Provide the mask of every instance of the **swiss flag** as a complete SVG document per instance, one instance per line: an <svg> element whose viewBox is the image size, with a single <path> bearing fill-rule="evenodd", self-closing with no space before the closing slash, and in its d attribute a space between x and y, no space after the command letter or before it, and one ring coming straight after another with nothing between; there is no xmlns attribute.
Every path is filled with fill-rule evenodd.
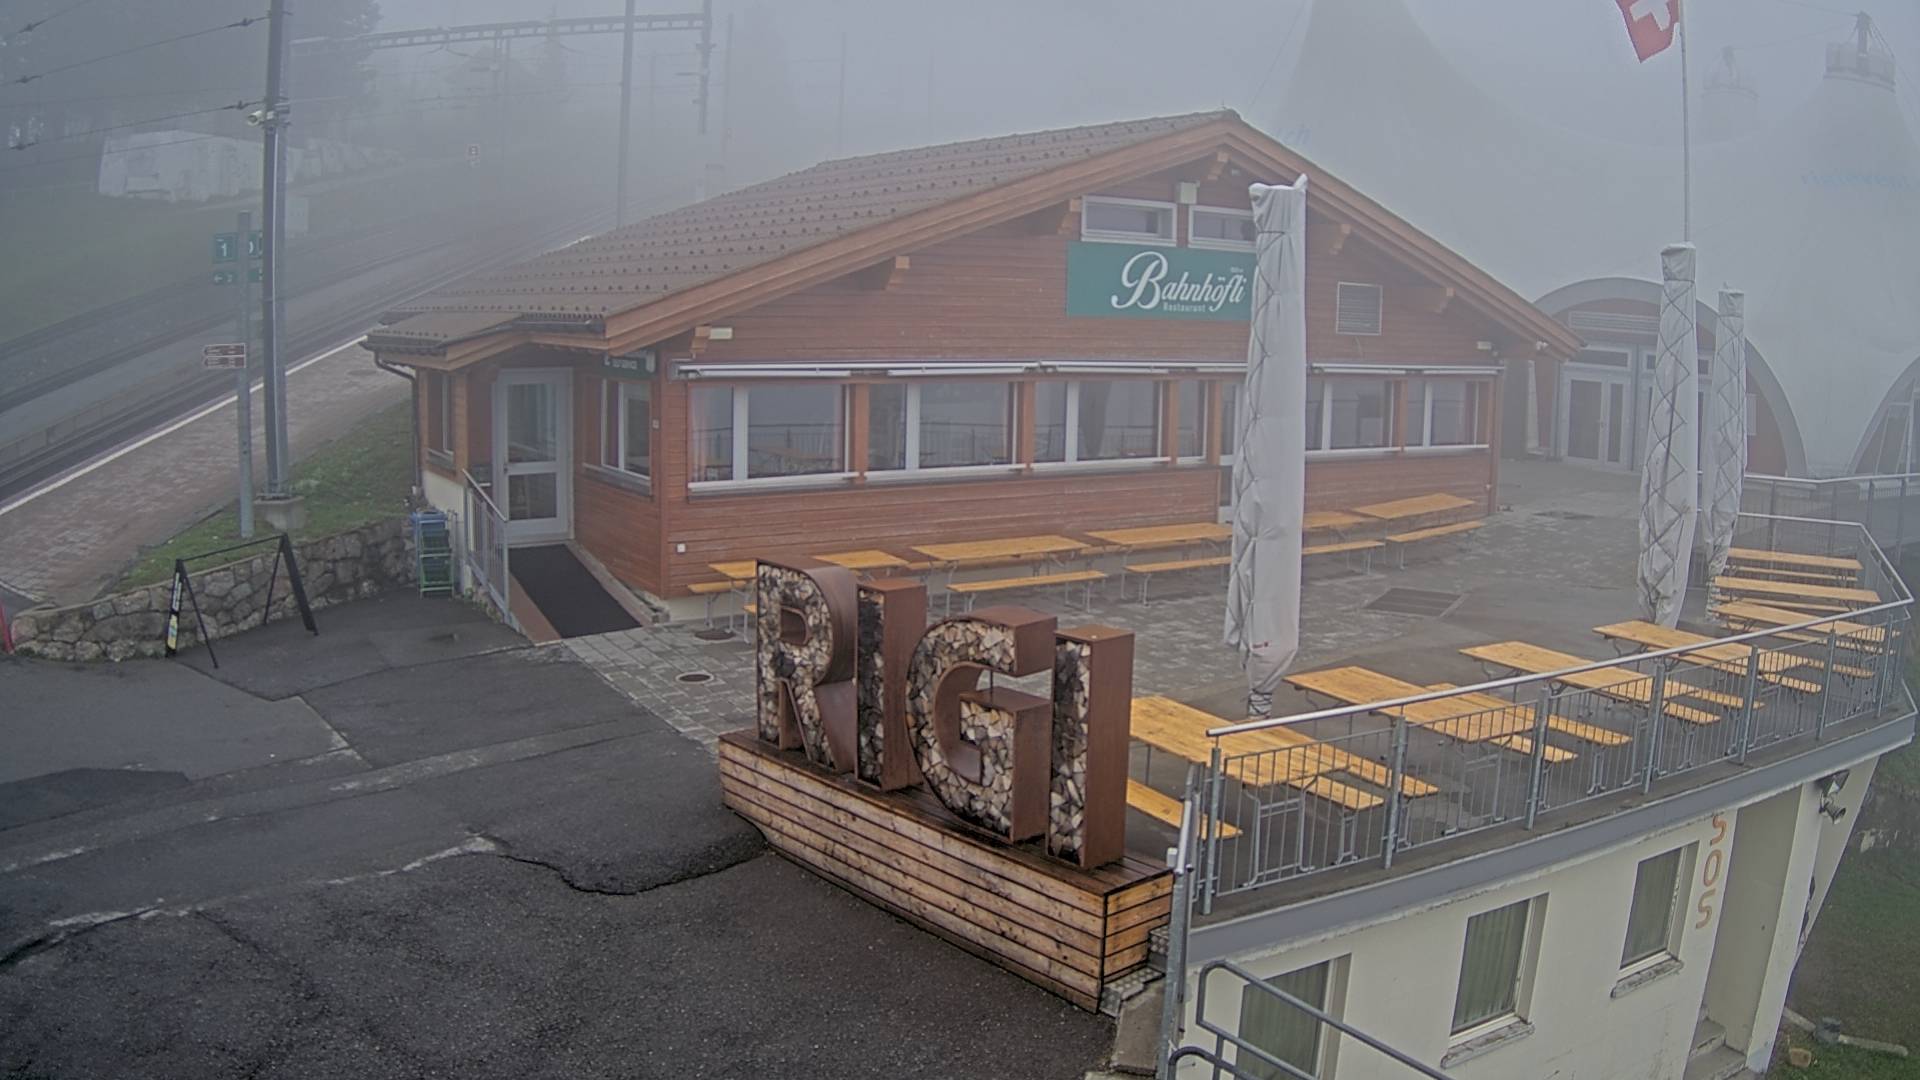
<svg viewBox="0 0 1920 1080"><path fill-rule="evenodd" d="M1672 46L1679 22L1681 0L1616 0L1626 20L1633 46L1640 61L1644 62Z"/></svg>

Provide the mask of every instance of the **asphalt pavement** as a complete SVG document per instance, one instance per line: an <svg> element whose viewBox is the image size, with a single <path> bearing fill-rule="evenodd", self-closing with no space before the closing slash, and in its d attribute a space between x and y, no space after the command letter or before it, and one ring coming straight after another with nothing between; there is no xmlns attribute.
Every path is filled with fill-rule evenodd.
<svg viewBox="0 0 1920 1080"><path fill-rule="evenodd" d="M394 596L321 612L318 638L286 623L218 646L218 657L86 666L0 660L0 1077L1079 1077L1106 1057L1111 1025L909 926L770 853L756 831L721 806L712 756L613 689L562 647L530 647L458 604Z"/></svg>

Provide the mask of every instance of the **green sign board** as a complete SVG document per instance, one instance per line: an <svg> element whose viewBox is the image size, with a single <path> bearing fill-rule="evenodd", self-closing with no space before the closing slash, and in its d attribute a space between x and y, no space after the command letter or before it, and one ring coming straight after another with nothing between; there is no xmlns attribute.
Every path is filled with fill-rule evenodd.
<svg viewBox="0 0 1920 1080"><path fill-rule="evenodd" d="M263 271L261 267L257 266L249 267L248 274L248 280L252 283L259 283L263 281Z"/></svg>
<svg viewBox="0 0 1920 1080"><path fill-rule="evenodd" d="M262 230L251 230L248 235L247 246L247 253L250 258L261 258L263 254Z"/></svg>
<svg viewBox="0 0 1920 1080"><path fill-rule="evenodd" d="M601 361L602 370L608 375L618 377L638 378L654 374L657 362L655 351L650 348L643 348L621 355L603 355Z"/></svg>
<svg viewBox="0 0 1920 1080"><path fill-rule="evenodd" d="M238 281L237 270L214 270L212 274L212 283L216 285L232 285Z"/></svg>
<svg viewBox="0 0 1920 1080"><path fill-rule="evenodd" d="M232 262L236 260L239 241L238 232L223 232L214 234L212 241L212 261L216 263Z"/></svg>
<svg viewBox="0 0 1920 1080"><path fill-rule="evenodd" d="M1238 321L1250 319L1254 253L1092 242L1069 243L1067 274L1067 314L1076 316Z"/></svg>

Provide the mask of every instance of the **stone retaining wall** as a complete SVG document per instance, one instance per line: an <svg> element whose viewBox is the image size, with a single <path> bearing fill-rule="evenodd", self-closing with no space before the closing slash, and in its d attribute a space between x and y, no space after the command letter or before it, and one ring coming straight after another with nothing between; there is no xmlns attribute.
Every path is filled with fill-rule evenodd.
<svg viewBox="0 0 1920 1080"><path fill-rule="evenodd" d="M164 632L170 600L170 581L70 607L29 611L15 616L12 626L15 649L19 654L61 661L120 660L164 655ZM328 537L293 545L309 600L314 609L413 585L416 567L411 532L404 519L395 518ZM277 548L263 543L256 553L236 562L210 567L189 566L191 581L209 637L215 640L298 614L283 568L273 586L273 611L262 614ZM191 604L183 603L179 646L183 649L201 642Z"/></svg>

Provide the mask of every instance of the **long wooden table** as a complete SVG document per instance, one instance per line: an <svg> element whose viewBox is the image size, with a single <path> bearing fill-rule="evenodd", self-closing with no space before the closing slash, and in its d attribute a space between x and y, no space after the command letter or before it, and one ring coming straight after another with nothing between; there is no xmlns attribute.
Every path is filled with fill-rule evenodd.
<svg viewBox="0 0 1920 1080"><path fill-rule="evenodd" d="M1303 519L1303 528L1305 532L1326 531L1343 531L1372 523L1372 519L1348 511L1326 510L1305 513Z"/></svg>
<svg viewBox="0 0 1920 1080"><path fill-rule="evenodd" d="M1827 610L1837 610L1832 604L1847 609L1873 606L1881 602L1880 594L1868 589L1787 582L1724 575L1714 579L1714 586L1722 592L1770 597L1786 604L1807 604Z"/></svg>
<svg viewBox="0 0 1920 1080"><path fill-rule="evenodd" d="M736 584L752 582L756 577L757 560L739 560L725 562L709 563L709 568Z"/></svg>
<svg viewBox="0 0 1920 1080"><path fill-rule="evenodd" d="M814 555L813 558L858 572L881 570L891 571L906 568L910 565L907 561L882 550L869 549L863 550Z"/></svg>
<svg viewBox="0 0 1920 1080"><path fill-rule="evenodd" d="M1035 558L1074 553L1084 550L1087 545L1079 541L1060 535L1038 535L1002 539L918 545L912 549L939 563L952 564L999 559Z"/></svg>
<svg viewBox="0 0 1920 1080"><path fill-rule="evenodd" d="M1107 544L1132 550L1171 547L1202 543L1221 543L1231 540L1233 527L1215 522L1195 522L1183 524L1091 531L1086 534Z"/></svg>
<svg viewBox="0 0 1920 1080"><path fill-rule="evenodd" d="M1640 620L1630 620L1594 628L1596 633L1609 640L1623 642L1651 650L1699 646L1682 655L1687 659L1729 674L1744 676L1756 648L1743 644L1714 644L1712 638ZM1784 674L1792 669L1813 664L1813 659L1786 652L1758 650L1760 655L1760 677L1771 684L1804 693L1818 693L1822 686L1817 682Z"/></svg>
<svg viewBox="0 0 1920 1080"><path fill-rule="evenodd" d="M1632 704L1650 705L1652 696L1652 677L1620 665L1562 674L1563 669L1581 666L1590 662L1584 658L1517 641L1461 648L1462 653L1488 664L1520 673L1547 676L1570 687L1588 690ZM1696 724L1712 724L1722 719L1719 715L1671 700L1678 696L1702 697L1699 688L1670 684L1673 691L1663 708L1669 717Z"/></svg>
<svg viewBox="0 0 1920 1080"><path fill-rule="evenodd" d="M1807 622L1814 617L1798 612L1747 601L1727 601L1718 605L1716 611L1724 621L1758 628L1792 626ZM1885 641L1885 629L1842 619L1822 620L1803 632L1806 636L1803 640L1824 639L1830 630L1842 646L1877 653L1879 645Z"/></svg>
<svg viewBox="0 0 1920 1080"><path fill-rule="evenodd" d="M1282 727L1224 737L1220 742L1223 753L1236 756L1278 750L1253 761L1237 759L1230 767L1235 778L1248 785L1277 783L1294 786L1341 771L1381 787L1392 785L1391 770L1375 761L1347 752L1313 737ZM1134 737L1191 761L1209 761L1214 742L1204 732L1225 722L1220 718L1168 698L1151 696L1133 699L1130 728ZM1436 786L1410 776L1402 776L1401 791L1411 798L1437 793Z"/></svg>
<svg viewBox="0 0 1920 1080"><path fill-rule="evenodd" d="M1535 723L1532 703L1514 702L1483 693L1457 693L1452 696L1380 711L1384 716L1404 712L1409 722L1463 742L1498 740L1531 733ZM1350 705L1364 705L1422 694L1434 690L1454 690L1451 684L1423 687L1362 667L1351 666L1286 676L1286 682ZM1554 714L1547 718L1548 729L1574 738L1604 746L1624 745L1630 736Z"/></svg>
<svg viewBox="0 0 1920 1080"><path fill-rule="evenodd" d="M1352 512L1366 517L1389 521L1400 520L1468 508L1477 505L1471 500L1443 493L1435 493L1356 507Z"/></svg>
<svg viewBox="0 0 1920 1080"><path fill-rule="evenodd" d="M1750 563L1766 566L1794 567L1833 572L1846 575L1857 575L1863 568L1857 559L1847 557L1825 556L1758 549L1734 547L1729 549L1728 554L1732 561Z"/></svg>

